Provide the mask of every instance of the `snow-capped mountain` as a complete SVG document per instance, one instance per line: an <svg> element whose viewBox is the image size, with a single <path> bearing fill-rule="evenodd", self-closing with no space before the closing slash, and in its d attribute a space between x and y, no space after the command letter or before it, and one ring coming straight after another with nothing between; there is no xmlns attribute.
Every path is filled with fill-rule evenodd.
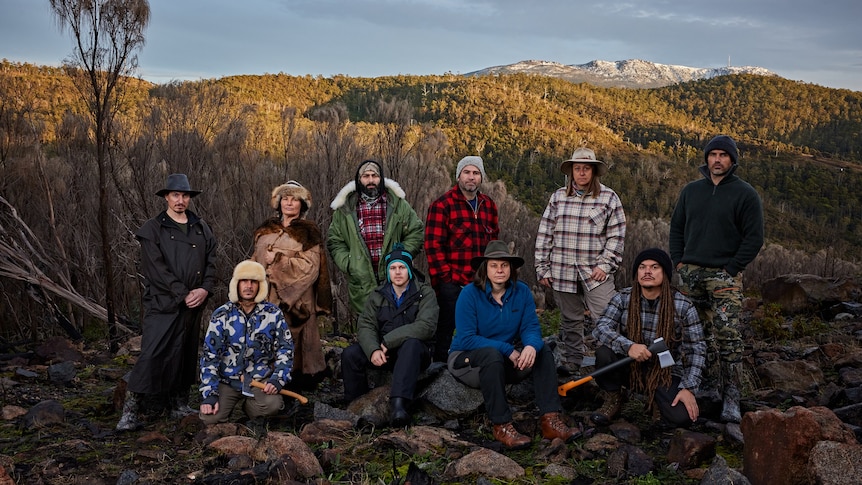
<svg viewBox="0 0 862 485"><path fill-rule="evenodd" d="M562 78L574 82L583 82L606 87L653 88L684 82L710 78L731 74L754 74L774 77L776 74L764 68L752 66L730 66L718 68L697 68L684 66L660 64L637 59L611 62L612 61L595 60L581 65L567 65L555 62L535 60L529 60L507 65L491 67L468 73L467 76L522 73Z"/></svg>

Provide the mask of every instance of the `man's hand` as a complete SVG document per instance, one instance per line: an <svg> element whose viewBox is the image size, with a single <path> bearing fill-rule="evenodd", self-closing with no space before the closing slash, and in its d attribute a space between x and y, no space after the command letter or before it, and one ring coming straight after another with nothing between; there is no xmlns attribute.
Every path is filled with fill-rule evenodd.
<svg viewBox="0 0 862 485"><path fill-rule="evenodd" d="M691 420L696 421L699 415L699 409L694 394L687 389L681 389L676 396L671 406L676 406L680 401L684 404Z"/></svg>
<svg viewBox="0 0 862 485"><path fill-rule="evenodd" d="M218 401L214 405L206 404L200 404L200 413L204 415L212 415L217 413L219 408Z"/></svg>
<svg viewBox="0 0 862 485"><path fill-rule="evenodd" d="M538 280L540 285L551 288L552 279L548 277Z"/></svg>
<svg viewBox="0 0 862 485"><path fill-rule="evenodd" d="M638 362L643 362L647 360L651 357L651 353L646 346L642 344L635 343L630 346L628 352L628 356Z"/></svg>
<svg viewBox="0 0 862 485"><path fill-rule="evenodd" d="M202 288L197 288L190 291L185 297L184 301L187 307L191 309L197 307L203 303L206 299L208 295L208 291Z"/></svg>
<svg viewBox="0 0 862 485"><path fill-rule="evenodd" d="M278 389L272 383L268 382L267 382L262 390L265 394L270 395L274 395L278 393Z"/></svg>
<svg viewBox="0 0 862 485"><path fill-rule="evenodd" d="M593 268L593 269L591 273L591 278L596 281L603 282L607 280L607 273L603 270L597 266L597 267Z"/></svg>
<svg viewBox="0 0 862 485"><path fill-rule="evenodd" d="M377 367L380 367L386 364L388 360L387 355L388 350L385 345L381 342L380 347L381 348L374 351L371 356L371 363Z"/></svg>
<svg viewBox="0 0 862 485"><path fill-rule="evenodd" d="M522 370L530 368L534 365L536 356L536 349L529 345L524 347L520 353L519 357L515 363L516 368Z"/></svg>

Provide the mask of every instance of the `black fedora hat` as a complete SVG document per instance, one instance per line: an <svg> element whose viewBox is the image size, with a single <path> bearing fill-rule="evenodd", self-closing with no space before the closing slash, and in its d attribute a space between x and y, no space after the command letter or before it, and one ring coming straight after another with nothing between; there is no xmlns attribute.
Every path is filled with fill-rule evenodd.
<svg viewBox="0 0 862 485"><path fill-rule="evenodd" d="M190 194L191 198L201 193L201 191L191 189L187 176L185 174L178 173L174 174L169 174L165 187L157 192L156 193L157 196L163 196L171 192L182 192Z"/></svg>
<svg viewBox="0 0 862 485"><path fill-rule="evenodd" d="M484 255L471 258L471 265L474 270L478 268L483 261L490 259L504 260L508 261L513 268L518 268L524 265L524 259L510 252L508 246L504 241L498 240L492 240L487 244Z"/></svg>

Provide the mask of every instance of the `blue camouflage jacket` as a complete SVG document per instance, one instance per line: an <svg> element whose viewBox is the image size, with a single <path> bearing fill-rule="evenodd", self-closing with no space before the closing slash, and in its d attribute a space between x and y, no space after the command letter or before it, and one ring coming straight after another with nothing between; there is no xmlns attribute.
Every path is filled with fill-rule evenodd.
<svg viewBox="0 0 862 485"><path fill-rule="evenodd" d="M201 384L202 404L215 404L218 400L218 385L222 381L238 391L242 389L242 376L246 375L253 379L271 383L280 390L290 379L290 372L292 368L294 344L281 310L274 304L267 302L258 303L249 315L245 314L237 304L228 302L214 311L205 335L201 360Z"/></svg>

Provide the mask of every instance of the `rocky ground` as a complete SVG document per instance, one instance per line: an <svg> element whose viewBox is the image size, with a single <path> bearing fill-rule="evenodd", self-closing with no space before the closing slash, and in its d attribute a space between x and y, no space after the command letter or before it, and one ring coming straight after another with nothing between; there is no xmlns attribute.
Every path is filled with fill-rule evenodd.
<svg viewBox="0 0 862 485"><path fill-rule="evenodd" d="M622 417L609 428L593 428L585 418L599 403L594 385L582 386L563 400L568 423L581 428L583 436L568 444L541 440L532 406L518 389L511 390L518 429L535 437L530 449L515 452L500 449L481 410L453 417L441 413L439 408L417 404L412 427L392 430L385 425L385 385L349 407L340 402L341 383L330 377L312 389L295 389L310 399L306 406L287 398L285 412L269 422L246 422L206 429L194 415L181 420L152 415L143 431L115 433L118 382L130 368L130 355L116 355L61 339L49 339L37 349L4 357L0 382L3 420L0 435L0 484L287 483L358 483L362 484L419 483L619 483L623 484L710 483L717 462L724 467L722 476L738 475L743 466L744 437L738 425L725 426L709 419L717 413L717 403L702 403L704 415L687 436L654 422L635 395L625 406ZM862 400L862 352L858 349L862 323L849 312L829 320L771 315L760 308L746 318L746 370L749 377L743 401L743 411L823 406L833 409L858 437L858 405ZM706 441L695 446L706 454L679 459L673 448L694 436ZM335 339L328 343L332 359L343 344ZM769 339L764 332L788 332Z"/></svg>

